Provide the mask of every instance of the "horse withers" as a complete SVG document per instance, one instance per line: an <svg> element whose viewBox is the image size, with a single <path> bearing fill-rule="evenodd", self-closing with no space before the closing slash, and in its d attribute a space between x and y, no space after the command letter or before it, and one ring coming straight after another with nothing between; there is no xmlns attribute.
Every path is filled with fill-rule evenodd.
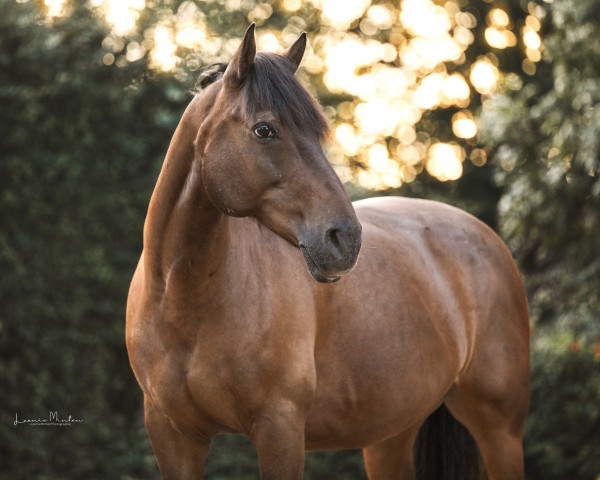
<svg viewBox="0 0 600 480"><path fill-rule="evenodd" d="M211 437L227 431L246 434L257 449L261 479L302 479L305 450L362 449L369 479L410 479L428 475L415 467L415 451L429 452L428 436L421 433L418 450L413 446L423 426L441 419L467 428L425 429L457 450L456 432L470 433L478 446L489 480L523 479L522 433L529 402L529 325L524 287L509 253L492 230L468 214L437 202L387 197L351 203L321 149L321 142L328 134L328 123L317 104L294 76L307 45L304 34L282 55L257 53L252 25L230 63L207 68L200 80L201 90L188 106L173 137L150 203L144 229L143 251L130 288L127 311L127 345L132 367L144 395L145 423L161 473L167 479L202 479ZM456 471L457 479L478 478L476 454L472 466L458 449L469 475ZM442 466L446 478L452 478L451 468Z"/></svg>

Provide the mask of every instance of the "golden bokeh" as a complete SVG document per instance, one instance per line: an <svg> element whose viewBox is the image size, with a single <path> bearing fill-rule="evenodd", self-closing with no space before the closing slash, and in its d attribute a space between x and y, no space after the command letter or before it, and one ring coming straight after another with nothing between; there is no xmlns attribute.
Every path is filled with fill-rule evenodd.
<svg viewBox="0 0 600 480"><path fill-rule="evenodd" d="M64 15L65 9L65 0L44 0L44 5L46 9L46 15L49 17L58 17Z"/></svg>
<svg viewBox="0 0 600 480"><path fill-rule="evenodd" d="M454 108L450 129L457 140L474 142L478 133L477 120L468 109L474 94L489 96L496 92L503 75L493 54L479 57L466 71L468 76L449 70L448 66L465 64L465 52L474 40L473 30L478 22L472 13L461 10L462 1L402 0L398 8L390 3L373 4L372 0L307 0L280 0L279 5L290 17L288 26L279 31L264 27L257 30L258 50L280 52L307 26L301 12L308 7L319 9L321 24L317 33L312 34L302 66L310 75L321 76L324 85L331 93L351 98L332 109L334 120L334 142L327 149L332 161L343 178L373 189L395 188L413 180L423 169L441 181L458 179L462 175L466 152L455 142L445 142L432 138L420 138L419 124L426 112L440 108ZM224 40L210 29L210 21L194 1L183 1L175 14L143 32L143 41L125 41L125 37L135 30L140 13L146 6L145 0L91 0L91 5L102 11L113 32L105 42L106 53L102 61L107 65L134 62L149 54L151 68L167 72L176 70L184 60L182 50L201 50L204 61L227 61L239 43L239 39ZM525 47L524 73L533 74L542 55L541 24L532 6L524 25L516 33L508 13L501 8L492 8L485 19L484 37L490 48L500 50L516 46L519 33ZM247 13L248 21L261 24L273 16L273 6L268 3L255 3ZM63 15L65 0L45 0L48 16ZM468 159L475 165L485 165L485 151L474 148ZM222 4L230 11L239 11L242 0L222 0ZM365 167L357 171L347 168L350 159ZM360 35L348 30L351 25L359 27ZM116 56L126 45L126 55Z"/></svg>

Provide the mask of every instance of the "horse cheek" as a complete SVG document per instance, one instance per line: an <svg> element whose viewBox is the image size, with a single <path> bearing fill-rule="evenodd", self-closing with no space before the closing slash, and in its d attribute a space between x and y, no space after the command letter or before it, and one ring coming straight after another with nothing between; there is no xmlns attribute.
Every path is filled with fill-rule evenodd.
<svg viewBox="0 0 600 480"><path fill-rule="evenodd" d="M254 210L258 200L257 196L250 187L245 179L246 176L239 165L234 166L230 159L234 155L240 155L234 152L220 152L226 155L214 155L210 157L210 161L204 161L202 167L202 177L206 193L213 205L224 213L231 216L238 217L242 217L250 215Z"/></svg>

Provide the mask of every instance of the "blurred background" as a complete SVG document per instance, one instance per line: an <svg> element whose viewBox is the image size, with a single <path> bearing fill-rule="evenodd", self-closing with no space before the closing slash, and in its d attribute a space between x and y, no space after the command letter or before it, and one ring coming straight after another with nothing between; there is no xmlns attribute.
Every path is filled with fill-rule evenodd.
<svg viewBox="0 0 600 480"><path fill-rule="evenodd" d="M417 196L445 201L470 211L494 228L508 244L522 271L528 289L532 327L532 405L526 431L527 479L600 479L600 0L406 0L389 2L376 0L0 0L0 478L13 479L158 479L158 474L142 422L141 393L129 368L124 342L124 310L129 282L141 249L142 227L149 198L171 137L203 66L229 59L249 23L256 22L259 50L279 52L306 30L310 43L299 76L320 100L334 128L326 153L354 199L376 195ZM255 453L243 437L226 436L216 439L207 469L209 479L258 479ZM360 452L308 454L306 479L364 479ZM14 418L45 418L51 410L85 420L70 427L14 426Z"/></svg>

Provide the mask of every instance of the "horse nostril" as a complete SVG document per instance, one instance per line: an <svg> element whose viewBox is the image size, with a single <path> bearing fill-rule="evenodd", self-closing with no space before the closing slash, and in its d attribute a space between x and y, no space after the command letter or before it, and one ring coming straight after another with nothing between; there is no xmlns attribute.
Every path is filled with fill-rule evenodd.
<svg viewBox="0 0 600 480"><path fill-rule="evenodd" d="M343 255L342 246L340 239L340 232L337 228L333 228L328 230L326 234L326 238L332 251L337 258L339 258Z"/></svg>

